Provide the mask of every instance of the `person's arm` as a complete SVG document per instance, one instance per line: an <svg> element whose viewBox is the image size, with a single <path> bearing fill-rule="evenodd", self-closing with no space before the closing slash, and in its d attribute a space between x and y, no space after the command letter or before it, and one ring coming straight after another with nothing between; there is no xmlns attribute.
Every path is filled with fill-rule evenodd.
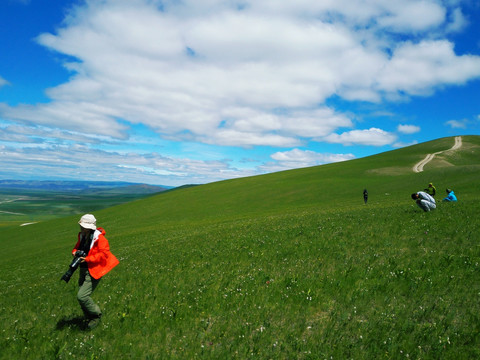
<svg viewBox="0 0 480 360"><path fill-rule="evenodd" d="M80 246L80 235L78 235L78 239L77 242L72 251L72 256L75 256L76 251L77 251Z"/></svg>
<svg viewBox="0 0 480 360"><path fill-rule="evenodd" d="M427 199L424 192L419 192L417 193L419 198L417 199L420 200L427 200Z"/></svg>
<svg viewBox="0 0 480 360"><path fill-rule="evenodd" d="M97 251L94 255L90 255L86 256L84 260L88 263L94 264L99 263L106 261L108 254L110 251L108 242L106 238L102 235L100 235L95 245L93 245L97 247Z"/></svg>

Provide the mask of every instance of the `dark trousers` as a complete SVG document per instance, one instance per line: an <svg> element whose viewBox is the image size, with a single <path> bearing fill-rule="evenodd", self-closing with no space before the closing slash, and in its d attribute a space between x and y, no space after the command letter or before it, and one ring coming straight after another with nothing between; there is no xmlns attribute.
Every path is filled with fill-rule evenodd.
<svg viewBox="0 0 480 360"><path fill-rule="evenodd" d="M99 307L93 300L91 297L91 295L97 286L101 279L94 279L89 273L88 268L80 268L79 281L79 290L77 294L77 299L83 311L85 316L90 319L97 318L101 316L101 311Z"/></svg>

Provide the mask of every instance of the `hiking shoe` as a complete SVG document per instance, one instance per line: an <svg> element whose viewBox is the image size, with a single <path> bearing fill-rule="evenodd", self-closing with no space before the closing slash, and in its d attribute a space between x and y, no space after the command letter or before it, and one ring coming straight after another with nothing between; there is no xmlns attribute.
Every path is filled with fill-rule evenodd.
<svg viewBox="0 0 480 360"><path fill-rule="evenodd" d="M94 329L95 328L99 325L101 318L99 317L91 319L90 319L87 325L87 329L90 330Z"/></svg>

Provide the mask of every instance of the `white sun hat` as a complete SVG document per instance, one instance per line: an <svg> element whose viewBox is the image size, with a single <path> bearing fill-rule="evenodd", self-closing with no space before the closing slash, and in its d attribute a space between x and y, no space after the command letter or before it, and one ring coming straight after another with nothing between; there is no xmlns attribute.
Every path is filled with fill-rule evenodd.
<svg viewBox="0 0 480 360"><path fill-rule="evenodd" d="M84 228L89 229L96 230L96 218L91 214L86 214L82 216L79 222L80 226L81 226Z"/></svg>

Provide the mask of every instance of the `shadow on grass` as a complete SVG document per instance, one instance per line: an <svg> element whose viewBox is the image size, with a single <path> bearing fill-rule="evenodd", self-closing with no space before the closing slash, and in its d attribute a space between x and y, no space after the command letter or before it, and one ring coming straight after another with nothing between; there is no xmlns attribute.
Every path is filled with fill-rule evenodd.
<svg viewBox="0 0 480 360"><path fill-rule="evenodd" d="M87 328L85 320L86 319L82 316L79 316L75 317L65 317L61 319L57 322L56 329L57 330L62 330L66 328L82 330L86 330Z"/></svg>

